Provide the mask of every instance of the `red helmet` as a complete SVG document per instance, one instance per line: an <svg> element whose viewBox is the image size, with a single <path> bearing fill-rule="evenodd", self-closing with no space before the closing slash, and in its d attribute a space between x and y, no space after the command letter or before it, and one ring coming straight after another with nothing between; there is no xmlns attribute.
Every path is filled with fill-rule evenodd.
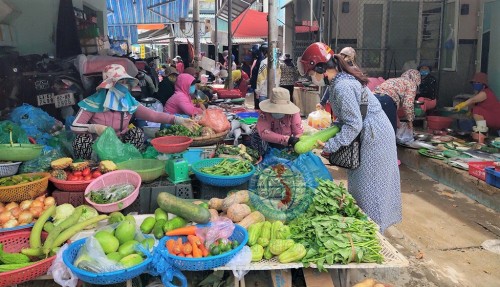
<svg viewBox="0 0 500 287"><path fill-rule="evenodd" d="M307 47L302 56L298 58L297 65L299 72L302 76L306 75L309 71L313 70L316 65L320 63L325 63L329 61L334 55L334 51L327 45L320 42L316 42Z"/></svg>

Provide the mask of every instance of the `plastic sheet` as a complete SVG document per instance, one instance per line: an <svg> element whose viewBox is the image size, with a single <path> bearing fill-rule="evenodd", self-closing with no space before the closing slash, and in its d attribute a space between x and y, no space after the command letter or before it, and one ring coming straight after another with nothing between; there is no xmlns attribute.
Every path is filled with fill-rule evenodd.
<svg viewBox="0 0 500 287"><path fill-rule="evenodd" d="M100 160L110 160L116 163L118 163L133 159L141 159L143 158L139 150L130 144L121 142L117 136L112 128L106 128L104 132L99 137L93 145L93 149L97 154Z"/></svg>
<svg viewBox="0 0 500 287"><path fill-rule="evenodd" d="M55 124L55 119L47 113L41 109L27 104L23 104L23 105L14 109L11 114L11 120L15 123L25 127L33 127L37 129L42 132L50 132L52 128Z"/></svg>
<svg viewBox="0 0 500 287"><path fill-rule="evenodd" d="M242 250L226 264L226 266L231 268L233 272L233 274L238 280L242 280L245 275L249 272L248 267L249 266L251 262L252 254L249 246L244 246Z"/></svg>
<svg viewBox="0 0 500 287"><path fill-rule="evenodd" d="M413 131L412 128L409 127L408 123L402 122L401 121L400 126L397 130L396 137L398 143L402 144L406 144L410 143L414 141Z"/></svg>
<svg viewBox="0 0 500 287"><path fill-rule="evenodd" d="M60 149L56 149L46 146L42 151L41 155L37 158L32 160L23 162L20 167L20 173L25 173L40 172L49 171L51 168L50 164L52 161L65 156Z"/></svg>

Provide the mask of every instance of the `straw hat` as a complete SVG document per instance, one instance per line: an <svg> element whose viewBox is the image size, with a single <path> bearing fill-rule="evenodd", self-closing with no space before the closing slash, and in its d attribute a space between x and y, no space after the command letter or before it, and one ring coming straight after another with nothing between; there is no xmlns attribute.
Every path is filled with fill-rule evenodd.
<svg viewBox="0 0 500 287"><path fill-rule="evenodd" d="M126 70L122 65L116 64L112 64L105 67L103 71L103 81L97 88L97 90L102 89L109 89L113 87L119 81L125 79L130 83L131 87L138 86L139 80L127 74Z"/></svg>
<svg viewBox="0 0 500 287"><path fill-rule="evenodd" d="M343 48L340 52L341 55L344 55L350 57L352 59L354 59L356 57L356 53L354 49L351 47L347 47Z"/></svg>
<svg viewBox="0 0 500 287"><path fill-rule="evenodd" d="M486 73L485 73L480 72L475 74L471 81L471 83L476 82L484 84L484 85L488 85L488 77Z"/></svg>
<svg viewBox="0 0 500 287"><path fill-rule="evenodd" d="M300 109L290 101L290 94L288 90L284 88L278 87L272 89L273 93L270 99L262 101L259 106L262 111L270 113L294 114L300 112Z"/></svg>

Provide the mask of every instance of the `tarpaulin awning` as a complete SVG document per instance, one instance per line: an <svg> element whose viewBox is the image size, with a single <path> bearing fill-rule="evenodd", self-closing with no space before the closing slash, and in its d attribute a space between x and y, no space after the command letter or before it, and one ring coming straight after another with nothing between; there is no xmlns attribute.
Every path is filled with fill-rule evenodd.
<svg viewBox="0 0 500 287"><path fill-rule="evenodd" d="M260 12L252 9L248 9L235 19L232 23L232 31L235 37L249 37L268 38L268 13Z"/></svg>
<svg viewBox="0 0 500 287"><path fill-rule="evenodd" d="M108 13L107 17L109 34L112 38L119 39L131 39L132 43L137 43L138 39L137 30L137 25L142 24L165 24L178 22L180 18L186 18L189 11L190 0L106 0Z"/></svg>

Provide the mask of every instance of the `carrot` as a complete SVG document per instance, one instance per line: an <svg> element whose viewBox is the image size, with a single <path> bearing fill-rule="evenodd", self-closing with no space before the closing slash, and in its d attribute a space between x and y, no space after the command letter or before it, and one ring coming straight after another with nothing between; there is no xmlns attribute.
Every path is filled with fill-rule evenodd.
<svg viewBox="0 0 500 287"><path fill-rule="evenodd" d="M190 254L189 254L184 257L188 258L192 258L194 257Z"/></svg>
<svg viewBox="0 0 500 287"><path fill-rule="evenodd" d="M166 242L166 246L169 253L174 254L174 248L176 243L174 239L171 239Z"/></svg>
<svg viewBox="0 0 500 287"><path fill-rule="evenodd" d="M177 256L181 257L185 257L185 256L182 252L176 255Z"/></svg>
<svg viewBox="0 0 500 287"><path fill-rule="evenodd" d="M209 251L207 249L204 245L205 244L201 244L198 246L202 253L202 254L203 257L207 257L209 255Z"/></svg>
<svg viewBox="0 0 500 287"><path fill-rule="evenodd" d="M183 246L182 239L180 238L179 237L175 243L174 248L173 247L174 254L182 254L182 250Z"/></svg>
<svg viewBox="0 0 500 287"><path fill-rule="evenodd" d="M196 226L192 225L193 226L188 226L179 228L169 231L165 233L168 236L178 236L195 235L196 233Z"/></svg>
<svg viewBox="0 0 500 287"><path fill-rule="evenodd" d="M190 255L192 253L193 249L191 243L188 242L184 244L183 249L183 253L186 255Z"/></svg>
<svg viewBox="0 0 500 287"><path fill-rule="evenodd" d="M198 246L201 245L201 242L198 237L197 237L193 235L188 235L188 241L191 243L192 247L192 254L194 258L200 258L203 256L201 251Z"/></svg>
<svg viewBox="0 0 500 287"><path fill-rule="evenodd" d="M187 238L190 243L195 245L199 247L201 245L201 241L198 236L192 235L188 235Z"/></svg>

